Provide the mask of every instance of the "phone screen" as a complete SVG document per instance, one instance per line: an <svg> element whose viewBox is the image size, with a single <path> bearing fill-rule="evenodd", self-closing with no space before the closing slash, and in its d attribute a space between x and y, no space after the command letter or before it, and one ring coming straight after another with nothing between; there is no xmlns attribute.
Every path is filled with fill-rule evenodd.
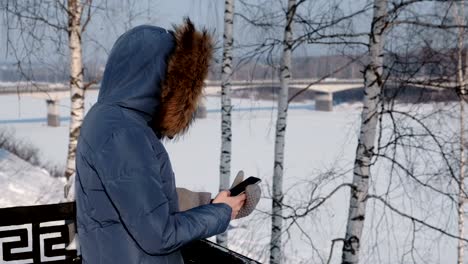
<svg viewBox="0 0 468 264"><path fill-rule="evenodd" d="M242 182L230 189L230 195L232 196L236 196L240 194L245 191L245 189L248 185L260 183L258 182L262 181L258 178L254 177L250 177L248 178Z"/></svg>

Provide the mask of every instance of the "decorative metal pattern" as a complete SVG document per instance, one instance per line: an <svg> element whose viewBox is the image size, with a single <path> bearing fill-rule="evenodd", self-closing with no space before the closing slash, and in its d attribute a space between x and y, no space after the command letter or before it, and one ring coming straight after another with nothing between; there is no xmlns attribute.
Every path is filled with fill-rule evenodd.
<svg viewBox="0 0 468 264"><path fill-rule="evenodd" d="M5 208L0 210L0 226L9 228L4 228L0 229L0 244L2 249L0 256L0 264L16 263L16 262L37 264L42 263L77 263L73 261L77 256L76 250L66 250L63 246L69 244L71 240L70 233L74 233L75 206L74 203L52 204L50 205L25 207Z"/></svg>

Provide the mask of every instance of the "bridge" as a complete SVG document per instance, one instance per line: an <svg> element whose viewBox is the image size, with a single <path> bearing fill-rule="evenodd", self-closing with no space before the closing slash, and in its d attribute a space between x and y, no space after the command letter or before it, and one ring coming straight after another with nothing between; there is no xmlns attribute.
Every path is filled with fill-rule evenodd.
<svg viewBox="0 0 468 264"><path fill-rule="evenodd" d="M17 94L39 98L46 100L48 112L47 118L49 126L60 126L60 118L58 112L58 101L71 95L68 84L36 83L16 82L18 83L0 83L0 95ZM328 78L323 80L317 79L292 79L289 84L290 88L302 89L306 89L314 92L315 110L320 111L333 111L333 95L338 92L363 88L364 79L342 79ZM236 80L231 83L233 91L239 90L265 88L276 88L280 86L279 80L252 80L240 81ZM209 96L221 95L221 81L206 80L205 94ZM92 85L87 90L98 90L100 85ZM420 88L427 88L429 87L420 85ZM438 89L433 87L429 89Z"/></svg>
<svg viewBox="0 0 468 264"><path fill-rule="evenodd" d="M289 88L304 89L314 91L315 95L314 97L315 103L315 110L322 111L333 111L333 94L341 91L362 88L364 83L363 79L339 79L329 78L324 80L314 79L292 79L289 84ZM264 88L272 88L281 86L279 80L246 80L244 81L233 81L231 84L231 90L238 90ZM205 93L208 95L221 95L221 81L212 81L208 80L206 83Z"/></svg>

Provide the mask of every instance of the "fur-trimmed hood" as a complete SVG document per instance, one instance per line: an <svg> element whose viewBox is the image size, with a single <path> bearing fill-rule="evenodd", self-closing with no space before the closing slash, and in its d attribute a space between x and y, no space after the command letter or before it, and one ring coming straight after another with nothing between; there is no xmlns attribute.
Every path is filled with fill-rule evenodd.
<svg viewBox="0 0 468 264"><path fill-rule="evenodd" d="M204 85L204 80L207 76L209 64L212 58L213 46L211 36L205 31L197 31L191 21L187 18L181 26L174 26L173 32L159 27L145 25L136 27L119 37L112 49L106 67L97 102L116 105L137 111L149 122L154 130L159 136L172 138L186 131L193 119Z"/></svg>
<svg viewBox="0 0 468 264"><path fill-rule="evenodd" d="M164 136L173 137L182 132L186 131L192 121L202 93L205 78L207 77L209 65L212 58L213 46L211 37L206 30L198 31L187 17L183 25L174 27L175 46L173 51L169 57L166 77L162 83L161 106L153 124L154 129Z"/></svg>

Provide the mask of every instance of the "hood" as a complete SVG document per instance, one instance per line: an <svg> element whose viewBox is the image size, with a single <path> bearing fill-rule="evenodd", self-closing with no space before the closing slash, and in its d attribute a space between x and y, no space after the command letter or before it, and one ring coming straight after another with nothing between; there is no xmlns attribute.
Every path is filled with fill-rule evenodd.
<svg viewBox="0 0 468 264"><path fill-rule="evenodd" d="M171 138L186 131L191 123L204 87L204 81L207 76L209 64L212 58L213 49L212 38L206 31L197 31L191 21L187 17L181 26L174 26L174 32L158 27L145 25L136 27L122 35L115 43L109 56L98 98L98 102L118 105L118 106L135 110L149 120L154 130L161 136Z"/></svg>
<svg viewBox="0 0 468 264"><path fill-rule="evenodd" d="M166 61L173 49L174 45L174 38L172 34L165 29L153 26L144 25L133 28L118 38L112 49L107 62L98 98L98 102L117 105L135 110L150 116L154 115L160 103L161 82L165 75L167 66Z"/></svg>

